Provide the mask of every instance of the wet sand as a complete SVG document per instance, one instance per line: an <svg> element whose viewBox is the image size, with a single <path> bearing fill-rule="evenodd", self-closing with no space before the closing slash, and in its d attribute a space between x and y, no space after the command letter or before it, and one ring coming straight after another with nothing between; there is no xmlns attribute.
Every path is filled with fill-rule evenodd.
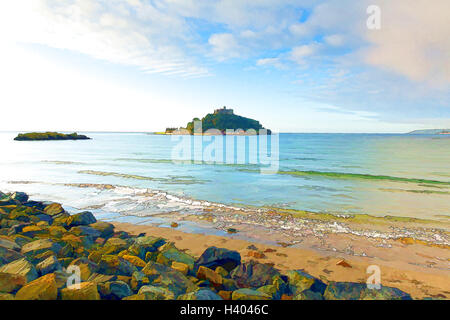
<svg viewBox="0 0 450 320"><path fill-rule="evenodd" d="M247 261L253 259L263 263L270 263L280 270L302 269L326 282L331 281L339 281L366 282L368 275L366 271L368 266L373 265L379 266L381 270L381 285L396 287L411 294L416 299L428 297L450 299L450 261L449 250L446 248L418 243L412 243L408 240L393 240L380 246L368 239L345 234L333 234L328 236L327 242L333 243L337 247L345 246L353 248L348 252L337 250L324 250L319 247L306 249L304 244L296 244L288 246L284 243L277 244L267 244L256 241L243 240L239 233L222 236L183 232L176 228L165 228L149 225L141 225L113 222L116 228L135 234L144 233L150 235L163 237L173 242L181 249L185 249L187 253L197 256L201 255L206 248L210 246L222 247L240 252L243 260ZM255 252L255 248L248 249L252 245L256 247L258 252L262 252L265 257L257 258L248 255ZM366 256L355 255L355 251L361 249L366 250ZM338 264L342 259L350 266L344 263Z"/></svg>

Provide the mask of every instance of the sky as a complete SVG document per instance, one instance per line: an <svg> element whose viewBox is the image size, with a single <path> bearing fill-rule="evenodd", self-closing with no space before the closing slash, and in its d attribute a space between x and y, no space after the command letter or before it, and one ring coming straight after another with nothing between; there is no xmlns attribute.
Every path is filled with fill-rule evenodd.
<svg viewBox="0 0 450 320"><path fill-rule="evenodd" d="M278 132L342 132L393 133L432 128L450 128L450 0L326 0L41 0L0 1L0 85L1 131L161 131L168 127L185 126L193 117L201 117L221 106L233 108L237 114L259 120L266 127ZM368 28L367 20L376 17L380 23L378 29ZM374 4L380 9L377 16L367 8Z"/></svg>

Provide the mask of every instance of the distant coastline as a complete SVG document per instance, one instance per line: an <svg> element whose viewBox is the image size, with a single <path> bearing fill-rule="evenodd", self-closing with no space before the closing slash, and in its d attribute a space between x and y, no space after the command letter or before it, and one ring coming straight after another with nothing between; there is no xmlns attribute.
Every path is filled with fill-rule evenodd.
<svg viewBox="0 0 450 320"><path fill-rule="evenodd" d="M409 134L418 134L427 135L444 134L450 134L450 129L425 129L423 130L415 130L408 133Z"/></svg>

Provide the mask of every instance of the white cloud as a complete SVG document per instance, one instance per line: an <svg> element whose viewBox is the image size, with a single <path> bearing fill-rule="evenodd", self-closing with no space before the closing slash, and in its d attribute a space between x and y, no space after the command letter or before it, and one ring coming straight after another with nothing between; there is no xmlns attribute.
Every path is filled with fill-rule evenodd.
<svg viewBox="0 0 450 320"><path fill-rule="evenodd" d="M313 55L317 53L320 47L320 45L316 43L310 43L312 44L298 46L293 48L290 54L290 59L299 64L303 64L306 62L306 58Z"/></svg>
<svg viewBox="0 0 450 320"><path fill-rule="evenodd" d="M213 53L219 60L223 60L231 58L235 58L240 57L242 53L242 49L236 40L233 34L229 33L222 33L218 34L214 34L209 38L208 42L212 47Z"/></svg>

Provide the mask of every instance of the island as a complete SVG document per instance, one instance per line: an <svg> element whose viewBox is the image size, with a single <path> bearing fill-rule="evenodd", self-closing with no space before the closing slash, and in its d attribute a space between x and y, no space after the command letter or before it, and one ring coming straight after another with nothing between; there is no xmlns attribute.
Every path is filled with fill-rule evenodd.
<svg viewBox="0 0 450 320"><path fill-rule="evenodd" d="M444 134L450 134L450 129L426 129L422 130L415 130L411 132L407 133L410 134L414 134L427 135Z"/></svg>
<svg viewBox="0 0 450 320"><path fill-rule="evenodd" d="M18 134L18 136L14 138L14 140L19 141L43 141L64 140L87 140L92 139L84 135L80 135L76 133L66 134L55 132L32 132L30 133Z"/></svg>
<svg viewBox="0 0 450 320"><path fill-rule="evenodd" d="M266 130L264 134L271 134L271 130L263 128L259 121L234 114L233 109L228 109L225 105L223 108L215 109L213 113L208 114L201 119L197 118L193 118L193 120L187 123L186 127L174 128L167 128L164 134L173 135L181 134L186 135L202 134L213 135L217 134L238 135L253 135L262 134L259 130ZM196 132L195 127L195 121L201 122L201 132Z"/></svg>

